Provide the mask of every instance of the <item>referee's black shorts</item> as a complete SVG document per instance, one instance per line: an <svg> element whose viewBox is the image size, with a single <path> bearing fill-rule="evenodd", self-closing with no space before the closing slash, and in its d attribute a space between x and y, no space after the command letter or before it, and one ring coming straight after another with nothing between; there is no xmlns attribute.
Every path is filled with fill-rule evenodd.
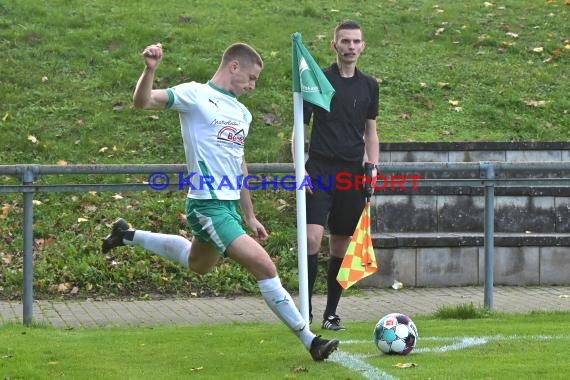
<svg viewBox="0 0 570 380"><path fill-rule="evenodd" d="M315 224L328 227L331 234L337 235L352 236L365 205L365 198L364 185L357 183L356 176L361 176L365 173L362 163L335 162L319 158L309 158L305 166L313 187L313 194L306 194L306 212L307 224Z"/></svg>

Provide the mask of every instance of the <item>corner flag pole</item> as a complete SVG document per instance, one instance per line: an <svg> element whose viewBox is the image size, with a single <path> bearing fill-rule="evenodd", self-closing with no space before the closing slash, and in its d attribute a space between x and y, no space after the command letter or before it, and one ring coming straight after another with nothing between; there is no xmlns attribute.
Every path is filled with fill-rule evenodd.
<svg viewBox="0 0 570 380"><path fill-rule="evenodd" d="M298 255L299 289L300 305L300 312L305 321L309 324L309 309L307 249L306 208L306 193L304 188L300 188L300 186L296 186L296 197L297 231ZM301 92L293 92L294 118L294 125L295 145L294 149L295 155L294 160L295 164L295 183L299 184L303 183L305 172L304 132L303 117L303 100Z"/></svg>
<svg viewBox="0 0 570 380"><path fill-rule="evenodd" d="M294 128L295 144L294 149L295 153L294 162L295 162L297 219L298 249L299 290L300 298L300 312L305 321L309 322L308 266L307 257L306 203L306 197L305 188L300 185L305 183L304 179L305 173L303 100L309 102L330 112L330 104L335 91L318 65L302 43L302 36L296 32L292 36L292 77L294 109Z"/></svg>

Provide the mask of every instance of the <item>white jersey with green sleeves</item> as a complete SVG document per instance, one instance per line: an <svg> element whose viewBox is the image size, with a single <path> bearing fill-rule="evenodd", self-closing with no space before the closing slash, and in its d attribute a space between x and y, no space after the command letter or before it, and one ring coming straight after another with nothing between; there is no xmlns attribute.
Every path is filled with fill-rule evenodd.
<svg viewBox="0 0 570 380"><path fill-rule="evenodd" d="M187 198L202 199L235 200L240 198L240 186L242 175L242 165L244 153L244 145L252 118L251 114L245 106L231 93L221 89L210 82L206 83L188 82L166 89L169 99L166 108L178 111L188 171L186 179L189 189Z"/></svg>

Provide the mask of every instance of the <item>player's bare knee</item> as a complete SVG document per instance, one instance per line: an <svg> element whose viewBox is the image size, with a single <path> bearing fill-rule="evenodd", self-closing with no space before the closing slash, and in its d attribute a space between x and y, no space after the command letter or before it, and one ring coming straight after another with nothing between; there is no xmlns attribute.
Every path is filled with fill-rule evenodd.
<svg viewBox="0 0 570 380"><path fill-rule="evenodd" d="M260 280L264 279L273 278L277 276L277 270L275 265L272 260L268 257L268 260L260 261L259 265L255 269L257 279Z"/></svg>
<svg viewBox="0 0 570 380"><path fill-rule="evenodd" d="M257 281L258 280L261 280L273 278L277 277L277 275L278 275L276 270L274 267L273 269L267 268L267 270L260 271L256 276Z"/></svg>

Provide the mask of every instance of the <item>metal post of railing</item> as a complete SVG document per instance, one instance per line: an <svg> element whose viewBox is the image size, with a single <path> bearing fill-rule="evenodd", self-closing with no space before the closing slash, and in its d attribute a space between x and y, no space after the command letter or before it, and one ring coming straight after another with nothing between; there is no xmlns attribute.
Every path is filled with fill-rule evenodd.
<svg viewBox="0 0 570 380"><path fill-rule="evenodd" d="M31 325L33 318L33 192L23 192L24 213L23 244L24 251L23 256L23 325ZM36 176L32 167L26 167L21 174L23 185L32 185Z"/></svg>
<svg viewBox="0 0 570 380"><path fill-rule="evenodd" d="M484 243L485 259L484 264L485 270L484 293L484 307L489 310L492 310L493 306L494 262L494 198L495 186L493 182L495 178L495 166L491 163L480 163L481 169L483 169L483 175L485 179L484 184L485 203L484 204Z"/></svg>

